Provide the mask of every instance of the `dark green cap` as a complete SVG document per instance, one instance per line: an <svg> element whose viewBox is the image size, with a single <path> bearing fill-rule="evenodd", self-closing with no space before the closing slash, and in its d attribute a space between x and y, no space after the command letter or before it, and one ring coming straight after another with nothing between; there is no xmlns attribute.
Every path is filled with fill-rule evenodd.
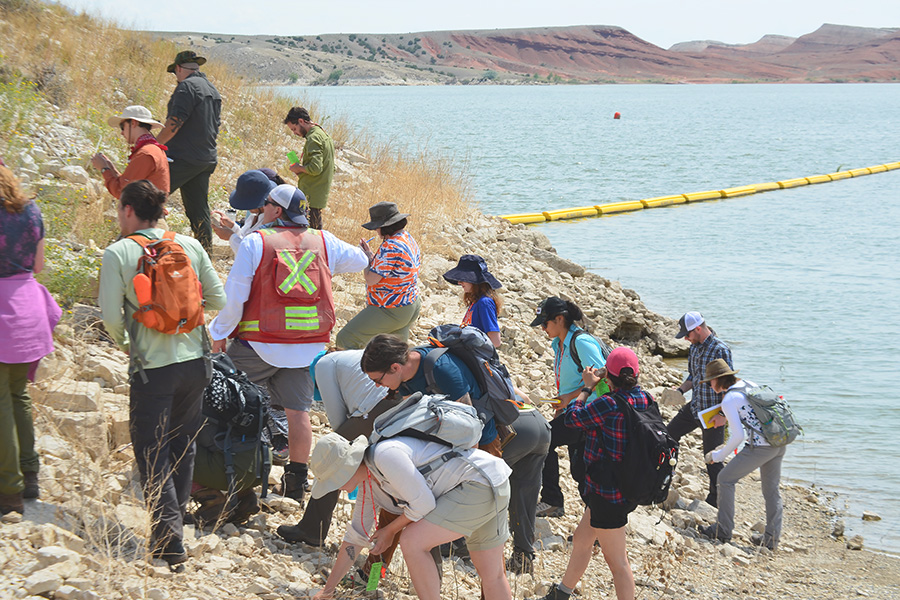
<svg viewBox="0 0 900 600"><path fill-rule="evenodd" d="M174 73L176 66L183 65L187 63L194 63L199 66L204 65L207 61L206 57L198 56L193 50L188 50L177 53L174 62L167 67L167 72Z"/></svg>

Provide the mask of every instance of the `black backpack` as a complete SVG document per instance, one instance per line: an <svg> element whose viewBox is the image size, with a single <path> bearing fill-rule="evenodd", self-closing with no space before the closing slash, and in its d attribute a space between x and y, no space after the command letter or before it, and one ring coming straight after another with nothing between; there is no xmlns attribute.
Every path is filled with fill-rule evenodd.
<svg viewBox="0 0 900 600"><path fill-rule="evenodd" d="M228 482L228 496L231 502L235 497L235 479L234 454L250 448L257 449L257 476L263 482L261 497L267 497L268 477L271 465L269 448L270 440L267 429L268 405L268 396L265 389L253 383L244 372L237 370L229 356L224 353L212 355L211 359L213 370L212 379L204 391L202 413L208 421L217 427L216 442L224 454L226 475Z"/></svg>
<svg viewBox="0 0 900 600"><path fill-rule="evenodd" d="M618 408L625 417L626 427L626 441L624 455L622 461L603 460L595 464L597 468L610 470L616 485L624 497L629 501L641 505L650 505L660 503L666 500L674 471L678 458L678 443L669 435L660 413L656 402L652 400L646 410L635 409L621 393L611 392Z"/></svg>
<svg viewBox="0 0 900 600"><path fill-rule="evenodd" d="M507 369L500 361L496 348L485 333L474 327L463 327L453 324L435 326L429 333L429 346L418 348L426 351L423 361L429 394L442 394L435 384L434 369L436 361L448 351L461 360L475 377L482 392L482 398L472 398L472 402L480 411L485 409L487 419L494 418L496 423L502 425L509 425L519 417L519 410L513 384Z"/></svg>
<svg viewBox="0 0 900 600"><path fill-rule="evenodd" d="M612 350L612 348L602 340L596 337L582 329L576 329L572 336L569 347L570 349L570 355L577 367L579 373L583 372L584 368L577 351L576 339L582 335L586 335L594 340L599 344L604 361L607 359Z"/></svg>

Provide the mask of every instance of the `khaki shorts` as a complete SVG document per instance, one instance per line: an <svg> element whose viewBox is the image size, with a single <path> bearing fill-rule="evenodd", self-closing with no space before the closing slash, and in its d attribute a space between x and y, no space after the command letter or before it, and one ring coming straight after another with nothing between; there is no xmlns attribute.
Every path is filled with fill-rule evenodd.
<svg viewBox="0 0 900 600"><path fill-rule="evenodd" d="M488 550L504 544L509 537L508 524L509 484L506 480L498 487L492 488L482 483L468 481L461 484L438 498L435 508L423 518L427 521L465 536L467 547L472 551Z"/></svg>
<svg viewBox="0 0 900 600"><path fill-rule="evenodd" d="M308 412L312 406L313 396L313 384L308 367L296 368L278 368L267 363L251 348L235 340L229 344L227 353L232 360L236 368L245 372L251 381L266 388L273 406L304 412Z"/></svg>

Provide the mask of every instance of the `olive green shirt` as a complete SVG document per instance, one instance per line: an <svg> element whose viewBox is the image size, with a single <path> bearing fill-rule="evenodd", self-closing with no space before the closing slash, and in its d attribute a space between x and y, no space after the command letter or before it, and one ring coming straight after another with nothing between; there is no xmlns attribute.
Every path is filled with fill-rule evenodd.
<svg viewBox="0 0 900 600"><path fill-rule="evenodd" d="M106 248L103 255L100 277L99 302L105 329L122 350L131 353L135 346L145 368L150 369L193 360L203 356L203 331L201 326L185 334L165 334L133 322L132 315L134 308L139 305L132 281L137 272L137 264L143 248L133 240L121 239ZM193 238L179 234L174 238L184 249L201 284L206 310L218 310L224 307L226 299L223 285L213 267L207 254L198 241ZM165 231L156 227L134 232L155 239L161 238ZM133 324L136 335L136 340L129 339Z"/></svg>
<svg viewBox="0 0 900 600"><path fill-rule="evenodd" d="M307 135L301 165L308 171L298 175L298 187L305 195L310 207L320 209L326 208L334 173L334 142L320 126L314 125Z"/></svg>

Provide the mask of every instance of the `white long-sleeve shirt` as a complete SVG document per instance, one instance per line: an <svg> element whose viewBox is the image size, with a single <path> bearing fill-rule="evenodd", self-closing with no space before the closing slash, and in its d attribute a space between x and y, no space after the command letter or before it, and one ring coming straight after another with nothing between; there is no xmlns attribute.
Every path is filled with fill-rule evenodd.
<svg viewBox="0 0 900 600"><path fill-rule="evenodd" d="M249 297L254 276L263 254L263 246L262 235L258 232L253 232L242 241L225 285L227 300L226 305L209 325L210 336L217 341L227 338L238 325L243 314L244 304ZM325 349L325 343L286 344L249 341L250 345L266 363L279 368L296 368L309 366L316 355ZM368 259L361 248L347 244L328 232L322 231L327 254L328 266L332 274L362 271L368 264Z"/></svg>
<svg viewBox="0 0 900 600"><path fill-rule="evenodd" d="M378 507L395 514L403 514L414 521L420 520L436 507L436 499L466 481L472 481L496 488L509 478L511 470L503 460L475 448L460 452L487 475L488 480L463 458L455 458L434 469L425 477L418 471L418 467L426 464L451 450L446 445L407 437L395 437L377 443L367 456L366 461L373 461L375 467L385 478L380 483L373 475L360 487L352 517L342 541L359 546L370 546L369 535L374 527ZM394 499L400 501L400 506L394 503Z"/></svg>
<svg viewBox="0 0 900 600"><path fill-rule="evenodd" d="M751 381L741 380L727 390L722 401L722 411L728 421L729 437L724 446L712 452L712 457L715 462L722 462L726 457L737 449L749 436L751 444L755 446L770 446L764 437L755 431L752 427L760 428L760 424L752 408L747 400L743 390L757 387Z"/></svg>
<svg viewBox="0 0 900 600"><path fill-rule="evenodd" d="M232 235L229 239L229 244L236 255L243 240L243 239L259 229L263 226L261 214L250 213L246 218L242 227L235 223L232 228Z"/></svg>

